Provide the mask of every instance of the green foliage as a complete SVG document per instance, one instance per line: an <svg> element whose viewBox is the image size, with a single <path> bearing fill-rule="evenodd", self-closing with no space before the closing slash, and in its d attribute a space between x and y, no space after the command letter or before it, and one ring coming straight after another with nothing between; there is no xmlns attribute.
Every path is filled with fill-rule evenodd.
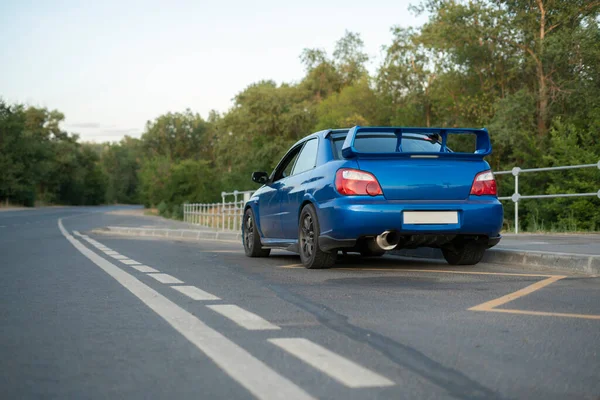
<svg viewBox="0 0 600 400"><path fill-rule="evenodd" d="M165 201L161 201L161 202L162 203L158 204L157 209L159 213L161 216L169 218L170 216L169 207Z"/></svg>
<svg viewBox="0 0 600 400"><path fill-rule="evenodd" d="M351 86L346 86L338 93L333 94L318 105L317 110L318 123L315 129L320 130L332 127L351 127L357 125L367 126L370 125L379 125L378 117L379 113L378 102L376 95L369 85L367 79L364 79Z"/></svg>
<svg viewBox="0 0 600 400"><path fill-rule="evenodd" d="M139 201L139 195L138 191L139 183L139 162L138 160L141 155L141 140L126 137L117 144L106 144L101 151L101 166L103 173L107 176L105 199L106 203L135 203Z"/></svg>
<svg viewBox="0 0 600 400"><path fill-rule="evenodd" d="M32 206L36 203L87 205L104 203L105 177L98 164L100 157L88 146L79 144L77 136L68 134L60 129L59 124L65 119L61 112L18 105L12 106L0 101L0 181L0 201Z"/></svg>

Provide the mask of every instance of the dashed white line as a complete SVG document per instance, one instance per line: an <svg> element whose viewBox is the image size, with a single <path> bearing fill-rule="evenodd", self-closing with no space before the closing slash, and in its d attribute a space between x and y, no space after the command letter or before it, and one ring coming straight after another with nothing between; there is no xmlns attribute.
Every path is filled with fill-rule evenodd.
<svg viewBox="0 0 600 400"><path fill-rule="evenodd" d="M352 388L377 387L396 385L394 382L359 365L321 346L303 338L277 338L267 340L288 352L306 363L319 370L346 386Z"/></svg>
<svg viewBox="0 0 600 400"><path fill-rule="evenodd" d="M155 279L161 283L166 284L178 284L185 283L180 280L168 274L162 273L151 273L147 275L150 276Z"/></svg>
<svg viewBox="0 0 600 400"><path fill-rule="evenodd" d="M102 269L159 315L200 350L210 358L227 374L243 386L257 398L263 400L278 398L284 398L288 400L315 400L309 394L289 380L278 373L217 331L209 327L196 317L159 293L86 247L67 232L59 219L58 225L63 235L84 255Z"/></svg>
<svg viewBox="0 0 600 400"><path fill-rule="evenodd" d="M220 300L220 298L216 296L202 290L194 286L172 286L172 288L189 297L193 300L201 301L214 300Z"/></svg>
<svg viewBox="0 0 600 400"><path fill-rule="evenodd" d="M225 305L209 305L207 307L229 319L245 329L252 330L277 330L282 329L278 326L273 324L259 316L244 309L236 305L227 304Z"/></svg>
<svg viewBox="0 0 600 400"><path fill-rule="evenodd" d="M125 260L121 260L120 259L121 263L128 265L140 265L141 263L137 261L130 259L123 259Z"/></svg>
<svg viewBox="0 0 600 400"><path fill-rule="evenodd" d="M158 273L159 271L151 267L144 265L131 265L130 267L135 269L140 272L145 273Z"/></svg>
<svg viewBox="0 0 600 400"><path fill-rule="evenodd" d="M111 257L117 260L123 260L128 259L128 257L117 253L118 254L110 254L110 258Z"/></svg>
<svg viewBox="0 0 600 400"><path fill-rule="evenodd" d="M108 255L119 255L121 254L116 251L112 250L104 250L102 251Z"/></svg>

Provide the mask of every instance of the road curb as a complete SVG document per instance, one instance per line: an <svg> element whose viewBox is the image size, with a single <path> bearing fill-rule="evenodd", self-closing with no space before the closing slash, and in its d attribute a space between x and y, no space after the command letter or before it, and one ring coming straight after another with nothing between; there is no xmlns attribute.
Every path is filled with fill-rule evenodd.
<svg viewBox="0 0 600 400"><path fill-rule="evenodd" d="M484 255L483 262L490 263L517 265L528 267L546 268L556 270L569 270L582 273L591 274L600 274L600 256L565 253L558 253L535 251L527 251L497 248L488 250ZM392 254L405 257L435 259L444 259L440 249L428 248L393 250Z"/></svg>
<svg viewBox="0 0 600 400"><path fill-rule="evenodd" d="M223 232L205 231L194 229L178 229L156 228L143 228L129 227L109 226L101 229L96 229L92 231L94 233L141 237L159 237L176 238L194 240L212 240L241 242L241 233L229 232Z"/></svg>
<svg viewBox="0 0 600 400"><path fill-rule="evenodd" d="M600 256L565 253L559 253L532 251L525 251L513 249L498 249L489 249L484 255L483 262L501 264L519 265L527 267L545 268L555 270L570 270L576 272L590 274L600 274ZM93 230L94 233L140 237L162 237L192 240L215 240L241 243L241 233L192 229L141 228L129 227L110 226L105 228ZM426 248L413 249L391 250L390 254L406 257L444 260L440 249Z"/></svg>

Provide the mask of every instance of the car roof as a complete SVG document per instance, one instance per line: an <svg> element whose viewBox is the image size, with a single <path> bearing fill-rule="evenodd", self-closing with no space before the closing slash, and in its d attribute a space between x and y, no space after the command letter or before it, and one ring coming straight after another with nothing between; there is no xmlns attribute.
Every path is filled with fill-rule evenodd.
<svg viewBox="0 0 600 400"><path fill-rule="evenodd" d="M342 133L347 133L351 129L349 128L346 128L342 129L327 129L310 134L297 141L292 147L293 147L308 140L312 138L318 137L323 138L327 137L329 134Z"/></svg>

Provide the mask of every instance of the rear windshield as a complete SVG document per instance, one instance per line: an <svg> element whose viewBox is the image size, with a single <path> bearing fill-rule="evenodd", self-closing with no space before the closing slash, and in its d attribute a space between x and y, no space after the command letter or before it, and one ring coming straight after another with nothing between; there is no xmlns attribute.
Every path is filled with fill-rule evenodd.
<svg viewBox="0 0 600 400"><path fill-rule="evenodd" d="M397 138L395 134L390 132L366 132L357 134L354 145L358 152L371 153L392 153L396 152ZM401 142L401 152L419 153L440 152L441 146L439 139L436 135L403 134ZM334 155L336 159L342 159L342 148L346 135L333 137L334 149Z"/></svg>

